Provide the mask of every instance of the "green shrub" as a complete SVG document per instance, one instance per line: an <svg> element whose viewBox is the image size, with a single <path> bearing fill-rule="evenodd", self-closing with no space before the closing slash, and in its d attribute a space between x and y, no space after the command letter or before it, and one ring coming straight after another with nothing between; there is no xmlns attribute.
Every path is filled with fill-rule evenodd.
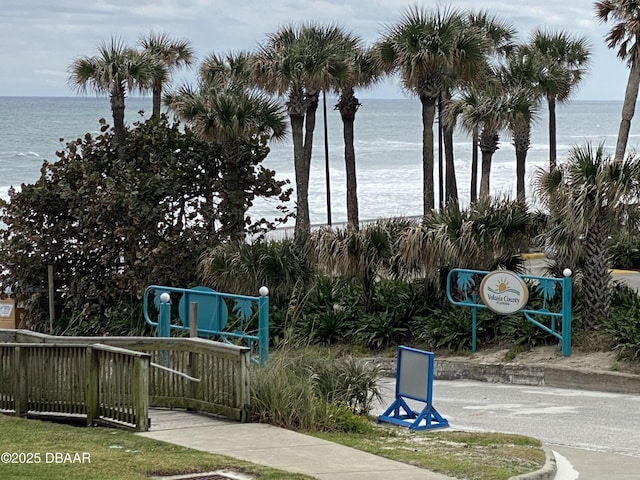
<svg viewBox="0 0 640 480"><path fill-rule="evenodd" d="M640 268L640 232L635 231L631 231L627 228L623 228L614 235L609 251L611 258L612 264L615 268L630 269Z"/></svg>
<svg viewBox="0 0 640 480"><path fill-rule="evenodd" d="M612 303L612 310L609 316L604 323L605 329L614 339L616 343L616 349L620 357L633 360L640 360L640 296L632 289L624 285L618 285L614 290L614 295Z"/></svg>
<svg viewBox="0 0 640 480"><path fill-rule="evenodd" d="M445 349L451 351L470 350L472 345L472 323L471 310L467 308L462 308L454 307L452 308L439 308L435 309L427 316L418 319L416 327L416 340L430 350L436 350Z"/></svg>
<svg viewBox="0 0 640 480"><path fill-rule="evenodd" d="M540 345L546 345L560 342L557 338L539 327L526 320L522 314L506 316L500 321L500 338L506 341L512 342L519 346L532 347ZM536 320L546 325L550 322L550 317L536 316ZM561 321L557 320L556 330L561 331L560 328Z"/></svg>
<svg viewBox="0 0 640 480"><path fill-rule="evenodd" d="M359 306L361 291L360 287L341 280L324 276L320 276L317 280L315 287L309 294L302 307L300 314L300 320L297 324L296 334L311 343L324 344L328 345L343 342L352 333L355 320L360 311Z"/></svg>

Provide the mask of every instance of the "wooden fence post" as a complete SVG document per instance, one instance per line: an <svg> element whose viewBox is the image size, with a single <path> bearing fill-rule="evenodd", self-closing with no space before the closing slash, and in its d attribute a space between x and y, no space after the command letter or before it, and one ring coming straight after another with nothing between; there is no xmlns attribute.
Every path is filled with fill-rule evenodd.
<svg viewBox="0 0 640 480"><path fill-rule="evenodd" d="M54 295L55 297L54 280L54 274L53 265L48 265L48 284L49 306L49 334L53 336L53 326L55 318L55 302Z"/></svg>
<svg viewBox="0 0 640 480"><path fill-rule="evenodd" d="M198 337L198 302L190 302L189 317L190 337L193 338Z"/></svg>
<svg viewBox="0 0 640 480"><path fill-rule="evenodd" d="M22 347L16 346L14 352L14 366L15 370L13 378L14 404L14 408L17 416L25 416L29 409L28 380L28 366L27 347Z"/></svg>
<svg viewBox="0 0 640 480"><path fill-rule="evenodd" d="M134 360L134 408L136 416L136 431L149 431L149 379L150 355L143 356L137 356Z"/></svg>
<svg viewBox="0 0 640 480"><path fill-rule="evenodd" d="M87 426L91 426L93 424L94 420L100 417L99 381L100 377L99 352L88 346L86 351L87 359L87 368L86 391L85 403L87 418Z"/></svg>

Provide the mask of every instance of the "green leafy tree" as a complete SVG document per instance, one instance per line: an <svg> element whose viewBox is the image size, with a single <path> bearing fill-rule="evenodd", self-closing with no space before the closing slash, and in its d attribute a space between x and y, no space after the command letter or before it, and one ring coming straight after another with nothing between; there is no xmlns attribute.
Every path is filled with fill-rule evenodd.
<svg viewBox="0 0 640 480"><path fill-rule="evenodd" d="M282 141L287 134L284 110L278 103L259 93L248 89L247 55L241 53L236 55L218 56L212 53L203 63L200 70L200 84L196 90L184 85L177 93L167 95L166 101L170 109L181 119L188 123L201 138L218 146L222 161L221 172L224 188L220 206L222 233L235 241L243 241L246 223L251 220L244 217L253 203L253 196L248 196L245 185L254 176L255 160L261 161L264 155L256 155L256 149L268 150L267 141Z"/></svg>
<svg viewBox="0 0 640 480"><path fill-rule="evenodd" d="M518 259L519 253L528 246L532 218L525 204L515 200L484 197L471 207L464 210L455 205L450 205L441 211L434 212L420 224L406 229L399 237L399 271L418 278L423 277L431 280L433 285L442 288L441 272L448 272L450 268L464 268L478 270L492 270L498 268L517 270L523 266Z"/></svg>
<svg viewBox="0 0 640 480"><path fill-rule="evenodd" d="M630 70L626 88L622 112L622 116L616 145L615 158L621 160L624 156L627 146L632 119L634 115L640 84L640 52L638 48L640 37L640 3L636 0L603 0L594 3L597 17L604 23L611 21L613 25L606 38L608 47L613 49L617 48L617 56L626 62Z"/></svg>
<svg viewBox="0 0 640 480"><path fill-rule="evenodd" d="M9 227L1 231L0 244L3 284L12 286L20 299L25 301L32 328L43 330L48 323L46 284L48 265L53 265L55 274L56 333L99 334L127 334L144 328L140 311L142 291L150 284L190 285L194 283L198 259L206 248L226 240L219 232L218 218L222 217L220 201L212 205L209 199L223 197L222 158L218 146L203 141L190 130L163 120L145 122L129 132L123 160L115 150L115 139L106 124L102 125L103 133L95 137L89 135L67 144L54 163L44 162L39 180L10 192L9 202L3 205L1 221ZM260 195L277 197L284 183L275 180L273 172L257 171L240 186L247 196ZM258 145L254 150L259 162L268 152Z"/></svg>
<svg viewBox="0 0 640 480"><path fill-rule="evenodd" d="M380 220L374 224L358 229L352 228L340 229L322 228L312 236L317 264L329 275L334 274L344 277L350 281L357 281L362 287L362 302L366 311L371 311L373 304L376 277L390 271L392 258L395 253L395 242L398 235L408 224L408 220Z"/></svg>
<svg viewBox="0 0 640 480"><path fill-rule="evenodd" d="M151 87L152 91L152 115L157 118L160 114L163 88L170 79L172 71L179 67L188 67L192 64L195 54L189 41L181 39L172 39L165 33L150 32L149 34L140 38L139 44L146 53L155 57L158 61L158 65L154 74Z"/></svg>
<svg viewBox="0 0 640 480"><path fill-rule="evenodd" d="M116 143L119 147L124 144L125 134L124 118L125 114L125 99L128 91L136 90L143 91L151 84L158 68L158 64L155 58L128 47L122 39L112 37L109 42L103 42L98 48L98 54L94 56L87 56L75 58L69 67L69 82L73 88L82 93L92 90L98 94L109 95Z"/></svg>

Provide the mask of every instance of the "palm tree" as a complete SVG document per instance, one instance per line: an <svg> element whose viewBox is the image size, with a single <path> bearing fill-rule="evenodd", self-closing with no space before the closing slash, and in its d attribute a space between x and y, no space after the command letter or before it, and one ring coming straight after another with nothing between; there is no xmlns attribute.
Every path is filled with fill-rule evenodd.
<svg viewBox="0 0 640 480"><path fill-rule="evenodd" d="M81 93L86 93L87 89L92 89L95 93L109 95L114 124L114 137L116 144L122 146L125 138L124 118L126 93L135 89L142 91L150 84L153 75L157 68L157 63L154 58L127 46L122 39L112 37L110 42L105 42L100 45L96 56L75 58L69 67L70 74L69 79L70 84Z"/></svg>
<svg viewBox="0 0 640 480"><path fill-rule="evenodd" d="M365 310L370 311L373 304L376 278L388 273L395 253L395 242L401 232L409 226L412 222L406 219L397 219L393 220L379 220L375 223L359 229L348 227L344 229L323 228L314 233L312 238L317 265L329 274L342 276L359 283L362 287L362 299Z"/></svg>
<svg viewBox="0 0 640 480"><path fill-rule="evenodd" d="M609 247L609 236L626 208L640 199L640 159L630 156L625 161L613 160L607 156L603 144L594 149L591 144L575 147L569 152L567 162L556 169L538 171L535 183L535 193L549 208L552 201L555 205L550 209L555 225L548 234L551 243L562 259L567 259L575 265L557 265L561 268L581 266L582 287L585 305L584 311L586 327L597 328L608 315L611 302L611 285Z"/></svg>
<svg viewBox="0 0 640 480"><path fill-rule="evenodd" d="M454 268L468 268L482 270L492 270L498 268L518 269L523 267L516 257L527 242L528 233L531 223L531 216L525 203L507 199L483 197L474 205L463 211L458 206L451 204L427 217L419 225L406 228L399 236L398 245L398 264L402 274L416 276L425 276L436 288L441 287L441 272Z"/></svg>
<svg viewBox="0 0 640 480"><path fill-rule="evenodd" d="M184 86L176 92L166 96L165 102L176 115L190 124L194 131L206 140L219 145L223 162L223 183L222 202L219 208L222 216L220 220L223 226L221 233L229 236L232 240L239 241L244 238L245 214L250 205L246 201L242 178L254 166L247 156L252 154L255 143L263 144L268 139L279 141L285 138L287 131L284 111L278 103L259 93L248 88L248 53L222 56L212 54L205 59L200 69L200 86L195 90L188 86Z"/></svg>
<svg viewBox="0 0 640 480"><path fill-rule="evenodd" d="M359 229L359 218L357 188L356 165L354 142L354 125L356 113L361 105L355 94L354 88L368 86L377 81L380 75L370 51L365 51L358 46L351 53L350 67L351 73L338 83L340 93L338 101L335 107L340 113L343 124L344 153L346 177L346 192L347 222L355 229Z"/></svg>
<svg viewBox="0 0 640 480"><path fill-rule="evenodd" d="M640 7L637 0L605 0L595 2L596 15L604 24L610 20L615 23L606 38L608 47L613 49L617 47L617 56L621 59L626 61L630 69L625 94L615 153L615 158L620 161L624 156L628 141L632 118L633 118L640 85L640 53L638 49L638 45L640 38Z"/></svg>
<svg viewBox="0 0 640 480"><path fill-rule="evenodd" d="M540 30L535 30L526 48L527 54L536 56L540 66L538 81L539 87L547 99L549 114L549 164L551 169L555 168L557 161L556 132L556 103L567 101L586 74L590 59L589 43L585 37L574 37L565 32L552 32Z"/></svg>
<svg viewBox="0 0 640 480"><path fill-rule="evenodd" d="M157 33L151 32L146 36L140 38L139 44L147 54L154 56L158 61L158 67L154 75L152 86L153 117L159 117L160 113L163 86L166 84L170 77L171 72L178 67L183 66L187 67L191 65L195 55L192 47L189 41L178 39L172 39L165 33Z"/></svg>
<svg viewBox="0 0 640 480"><path fill-rule="evenodd" d="M258 86L268 93L287 97L286 105L290 120L293 143L297 207L295 231L295 239L300 242L306 241L310 232L310 222L308 200L308 189L315 118L320 90L335 90L336 80L349 73L348 62L349 58L344 51L356 47L358 39L347 34L341 27L309 24L297 27L287 26L276 33L268 35L265 43L259 47L252 61L254 80Z"/></svg>
<svg viewBox="0 0 640 480"><path fill-rule="evenodd" d="M490 14L486 11L482 10L477 12L469 12L466 19L470 27L477 30L487 41L488 50L485 54L485 60L489 68L476 71L477 75L471 78L470 83L483 83L494 64L501 61L509 56L515 48L514 39L517 33L513 26L494 15ZM477 199L477 186L479 131L475 128L472 132L472 151L470 183L470 201L473 205ZM453 155L447 155L447 176L450 170L454 170L453 163ZM445 139L445 148L448 143Z"/></svg>
<svg viewBox="0 0 640 480"><path fill-rule="evenodd" d="M484 65L484 53L486 49L486 40L478 35L474 29L466 28L462 17L457 10L447 9L428 12L414 5L405 11L398 23L389 27L374 48L382 69L390 73L395 72L399 73L403 87L420 99L422 106L423 138L423 210L425 215L434 208L434 183L433 174L434 162L433 131L436 103L443 89L443 80L452 73L465 79Z"/></svg>
<svg viewBox="0 0 640 480"><path fill-rule="evenodd" d="M499 72L500 78L508 93L507 108L507 121L516 155L516 189L518 199L525 201L525 185L526 157L531 144L531 130L532 124L537 118L541 95L537 82L537 76L540 69L536 62L536 57L529 55L521 48L517 47L511 55L507 56L506 61Z"/></svg>
<svg viewBox="0 0 640 480"><path fill-rule="evenodd" d="M507 112L505 93L497 78L488 76L483 86L470 87L458 98L450 102L445 113L445 118L455 118L460 116L462 127L469 132L480 131L478 143L482 156L480 191L480 197L488 197L490 193L490 173L493 154L498 150L499 132L506 126Z"/></svg>
<svg viewBox="0 0 640 480"><path fill-rule="evenodd" d="M508 89L505 101L505 107L506 121L514 147L516 156L516 188L517 198L524 202L526 198L525 188L526 159L531 143L531 126L537 115L539 103L534 92L531 88L524 86L516 86Z"/></svg>

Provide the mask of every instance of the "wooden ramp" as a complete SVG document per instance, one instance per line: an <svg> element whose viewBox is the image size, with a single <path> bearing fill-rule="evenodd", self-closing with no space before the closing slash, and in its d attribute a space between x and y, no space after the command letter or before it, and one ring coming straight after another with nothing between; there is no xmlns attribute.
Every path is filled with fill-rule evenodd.
<svg viewBox="0 0 640 480"><path fill-rule="evenodd" d="M150 427L149 431L153 432L171 430L178 430L198 427L217 426L238 423L207 414L193 411L189 411L181 409L155 408L149 408Z"/></svg>

